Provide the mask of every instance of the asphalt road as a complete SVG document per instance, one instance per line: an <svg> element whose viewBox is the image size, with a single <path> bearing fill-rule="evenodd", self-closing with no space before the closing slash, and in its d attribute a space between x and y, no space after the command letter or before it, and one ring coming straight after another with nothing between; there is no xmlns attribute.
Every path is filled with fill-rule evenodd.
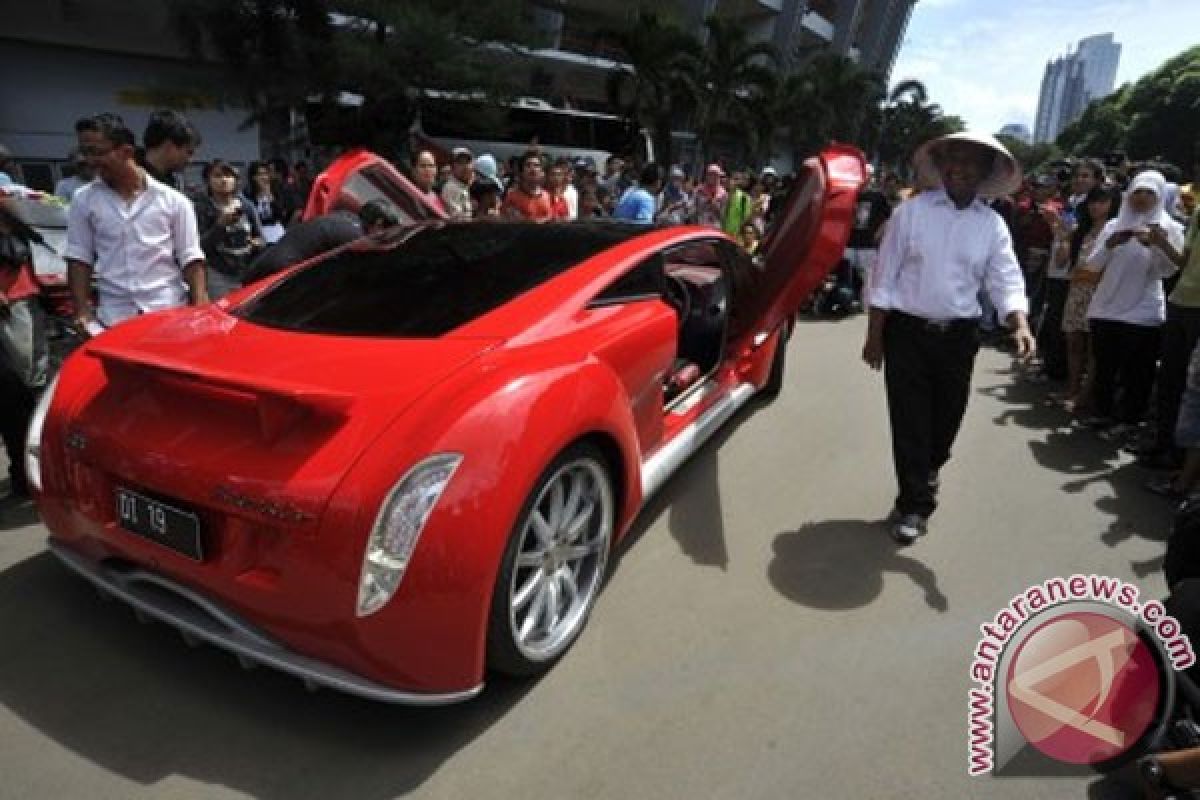
<svg viewBox="0 0 1200 800"><path fill-rule="evenodd" d="M970 408L952 462L943 472L942 505L927 537L910 549L897 549L881 524L894 494L881 378L858 361L864 320L802 323L791 343L786 388L777 403L742 413L677 475L644 511L578 646L548 675L533 684L493 682L475 702L432 711L380 706L326 692L308 694L297 680L262 671L242 672L233 658L211 648L190 649L164 625L139 625L127 608L103 601L44 552L44 531L30 507L4 507L0 519L0 798L393 798L1101 798L1130 796L1117 781L1093 775L1013 779L968 778L966 732L968 671L979 628L1016 593L1052 575L1095 572L1134 581L1150 596L1164 591L1159 568L1171 508L1140 488L1141 472L1094 435L1070 432L1065 414L1040 403L1044 390L1014 381L1008 356L985 349L977 364Z"/></svg>

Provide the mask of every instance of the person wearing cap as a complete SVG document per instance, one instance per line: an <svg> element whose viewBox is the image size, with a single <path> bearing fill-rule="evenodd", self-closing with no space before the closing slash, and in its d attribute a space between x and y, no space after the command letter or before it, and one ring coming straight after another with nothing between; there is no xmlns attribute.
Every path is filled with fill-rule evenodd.
<svg viewBox="0 0 1200 800"><path fill-rule="evenodd" d="M690 198L684 186L685 174L682 168L678 165L674 165L669 169L668 182L659 197L658 221L668 224L677 225L686 223Z"/></svg>
<svg viewBox="0 0 1200 800"><path fill-rule="evenodd" d="M694 190L689 217L694 223L720 229L724 218L729 195L721 183L725 173L718 164L712 163L706 168L703 183Z"/></svg>
<svg viewBox="0 0 1200 800"><path fill-rule="evenodd" d="M207 261L207 279L209 298L214 301L241 287L249 264L265 246L260 218L254 205L242 197L238 189L239 172L231 163L215 160L204 166L203 178L207 192L194 198L195 209L200 239Z"/></svg>
<svg viewBox="0 0 1200 800"><path fill-rule="evenodd" d="M469 188L473 179L474 167L473 153L465 147L457 147L452 151L451 174L441 190L441 201L451 219L468 220L472 217L472 208Z"/></svg>
<svg viewBox="0 0 1200 800"><path fill-rule="evenodd" d="M920 146L913 159L919 173L934 187L898 206L885 230L869 283L868 298L870 309L863 359L873 369L884 367L886 394L891 426L893 459L899 490L891 518L891 535L900 544L911 544L926 531L928 520L936 509L940 470L947 462L967 404L972 370L978 347L979 289L986 289L1000 315L1013 332L1018 356L1028 360L1036 346L1028 325L1025 286L1006 224L980 197L1010 193L1020 184L1021 174L1015 158L992 136L964 132L937 138Z"/></svg>
<svg viewBox="0 0 1200 800"><path fill-rule="evenodd" d="M502 196L505 188L500 178L498 164L493 154L485 153L477 157L474 162L474 170L475 182L489 182L495 186Z"/></svg>
<svg viewBox="0 0 1200 800"><path fill-rule="evenodd" d="M206 283L204 252L200 245L193 204L180 192L154 179L134 161L134 135L119 116L105 113L80 121L76 127L81 149L98 178L75 193L68 215L67 242L68 281L75 309L75 327L85 337L139 314L190 303L197 306L209 302ZM99 302L93 307L93 285Z"/></svg>

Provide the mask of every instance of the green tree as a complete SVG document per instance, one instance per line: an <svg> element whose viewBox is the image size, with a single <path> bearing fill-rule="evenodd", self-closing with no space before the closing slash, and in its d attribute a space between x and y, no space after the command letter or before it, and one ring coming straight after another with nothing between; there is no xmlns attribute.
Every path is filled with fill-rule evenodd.
<svg viewBox="0 0 1200 800"><path fill-rule="evenodd" d="M1017 160L1025 172L1036 172L1045 164L1061 157L1061 152L1055 143L1047 142L1029 144L1018 138L1005 134L997 134L996 138L1002 143Z"/></svg>
<svg viewBox="0 0 1200 800"><path fill-rule="evenodd" d="M799 70L787 79L786 99L790 107L790 140L796 156L801 157L815 152L832 140L852 143L868 149L879 128L879 107L884 98L884 86L879 76L863 69L851 59L832 53L821 53L812 58Z"/></svg>
<svg viewBox="0 0 1200 800"><path fill-rule="evenodd" d="M1124 107L1132 90L1132 85L1126 85L1114 94L1089 104L1079 119L1064 129L1055 141L1061 150L1075 155L1101 157L1111 151L1123 148L1129 123Z"/></svg>
<svg viewBox="0 0 1200 800"><path fill-rule="evenodd" d="M962 118L944 113L940 105L930 102L926 87L919 81L909 80L898 83L889 94L887 103L880 113L880 132L877 150L880 162L905 176L911 176L910 161L912 155L919 146L928 140L966 129Z"/></svg>
<svg viewBox="0 0 1200 800"><path fill-rule="evenodd" d="M764 42L752 42L746 29L733 21L711 15L705 22L707 40L696 58L694 69L697 99L697 124L703 163L719 149L740 158L748 157L750 143L749 132L755 128L756 99L771 91L775 78L773 68L778 59L774 47Z"/></svg>
<svg viewBox="0 0 1200 800"><path fill-rule="evenodd" d="M1162 159L1180 166L1189 166L1197 154L1198 138L1196 123L1200 116L1200 45L1177 55L1133 84L1124 86L1116 93L1091 103L1076 122L1064 129L1056 141L1063 150L1075 155L1101 156L1112 150L1122 149L1134 160Z"/></svg>
<svg viewBox="0 0 1200 800"><path fill-rule="evenodd" d="M193 52L216 55L226 67L230 85L239 91L252 116L260 118L285 108L312 108L311 97L320 98L320 110L337 122L331 134L340 144L368 146L389 153L403 145L425 89L439 89L500 98L513 93L511 59L521 59L521 47L535 43L537 35L521 0L404 0L171 0L177 29ZM350 111L338 105L337 99L344 91L362 96L362 103Z"/></svg>
<svg viewBox="0 0 1200 800"><path fill-rule="evenodd" d="M672 22L663 20L656 11L641 9L627 28L609 33L622 52L629 69L615 69L608 78L607 91L610 103L638 129L648 127L652 133L656 160L665 165L673 163L672 131L678 118L695 106L697 95L696 71L697 61L694 55L699 49L699 42Z"/></svg>

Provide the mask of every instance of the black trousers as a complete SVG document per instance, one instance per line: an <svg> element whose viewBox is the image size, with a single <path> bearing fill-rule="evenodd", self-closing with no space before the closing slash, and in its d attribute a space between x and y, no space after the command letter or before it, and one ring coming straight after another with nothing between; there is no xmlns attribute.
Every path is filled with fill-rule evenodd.
<svg viewBox="0 0 1200 800"><path fill-rule="evenodd" d="M1095 363L1095 374L1093 378L1093 399L1096 415L1103 417L1111 417L1122 423L1135 424L1144 419L1153 385L1159 348L1160 327L1143 326L1109 320L1089 319ZM1122 401L1118 410L1115 406L1115 398L1118 381L1122 389Z"/></svg>
<svg viewBox="0 0 1200 800"><path fill-rule="evenodd" d="M0 357L0 431L10 464L9 469L11 485L14 490L21 492L26 491L26 477L24 455L27 429L35 406L35 398L21 377L10 365L7 359Z"/></svg>
<svg viewBox="0 0 1200 800"><path fill-rule="evenodd" d="M884 330L885 381L892 434L893 459L899 490L895 508L902 514L918 514L928 518L936 508L936 498L929 477L947 462L967 405L974 362L979 346L977 322L973 320L959 320L944 328L934 326L916 317L893 311L887 317Z"/></svg>
<svg viewBox="0 0 1200 800"><path fill-rule="evenodd" d="M1042 357L1045 376L1055 380L1061 380L1067 378L1065 337L1062 329L1063 313L1069 289L1070 283L1068 279L1046 278L1043 285L1044 302L1037 336L1038 350Z"/></svg>
<svg viewBox="0 0 1200 800"><path fill-rule="evenodd" d="M1188 368L1192 352L1200 338L1200 308L1191 308L1167 303L1167 320L1162 329L1161 350L1161 362L1159 367L1157 388L1155 448L1164 451L1174 450L1174 432L1182 395L1185 388Z"/></svg>

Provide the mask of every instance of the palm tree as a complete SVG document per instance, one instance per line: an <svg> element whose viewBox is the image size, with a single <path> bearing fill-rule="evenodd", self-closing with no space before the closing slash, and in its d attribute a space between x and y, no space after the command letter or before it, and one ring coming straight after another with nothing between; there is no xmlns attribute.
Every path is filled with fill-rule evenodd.
<svg viewBox="0 0 1200 800"><path fill-rule="evenodd" d="M624 54L629 69L618 69L610 73L607 84L608 100L628 119L635 130L644 127L651 128L656 160L666 165L673 162L672 132L676 118L693 105L695 97L694 56L699 46L695 39L674 24L662 21L656 12L642 8L627 29L607 32Z"/></svg>
<svg viewBox="0 0 1200 800"><path fill-rule="evenodd" d="M695 78L698 97L698 131L701 142L702 163L707 161L715 149L719 137L723 136L745 155L746 131L753 126L757 110L754 100L769 92L776 79L771 68L778 60L776 49L767 42L751 42L747 30L734 22L711 15L705 22L707 41L696 59Z"/></svg>
<svg viewBox="0 0 1200 800"><path fill-rule="evenodd" d="M928 102L928 92L923 82L915 79L907 79L897 83L888 94L887 100L890 105L895 105L903 101L924 105Z"/></svg>
<svg viewBox="0 0 1200 800"><path fill-rule="evenodd" d="M884 95L882 81L877 75L862 68L851 59L832 53L823 53L809 60L804 67L788 78L785 93L791 119L790 139L796 155L801 157L816 151L833 139L863 145L873 136L879 107Z"/></svg>
<svg viewBox="0 0 1200 800"><path fill-rule="evenodd" d="M881 163L890 165L903 175L908 175L908 160L919 145L932 138L964 129L961 118L945 115L938 104L929 102L926 87L918 80L906 80L895 85L888 96L888 102L881 112L881 128L877 152Z"/></svg>

